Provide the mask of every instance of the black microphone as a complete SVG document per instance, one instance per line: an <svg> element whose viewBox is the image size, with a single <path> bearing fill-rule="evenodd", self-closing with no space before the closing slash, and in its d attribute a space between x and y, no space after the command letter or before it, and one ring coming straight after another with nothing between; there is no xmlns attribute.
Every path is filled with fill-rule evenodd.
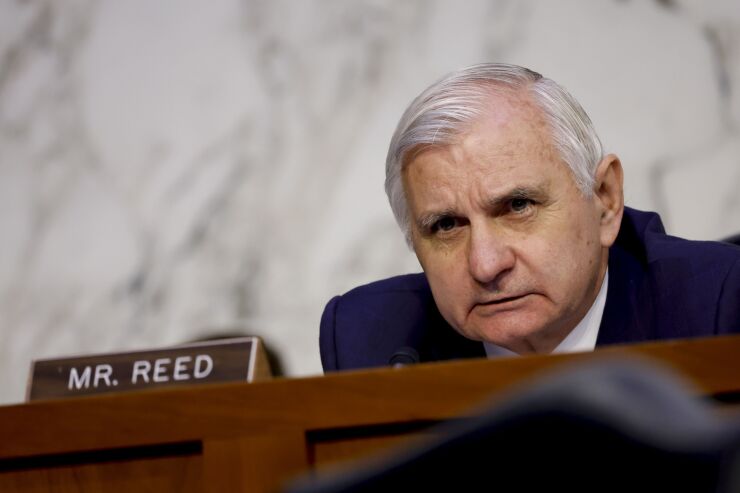
<svg viewBox="0 0 740 493"><path fill-rule="evenodd" d="M412 347L405 346L398 349L391 357L388 364L394 368L398 368L417 363L421 360L420 359L418 352Z"/></svg>

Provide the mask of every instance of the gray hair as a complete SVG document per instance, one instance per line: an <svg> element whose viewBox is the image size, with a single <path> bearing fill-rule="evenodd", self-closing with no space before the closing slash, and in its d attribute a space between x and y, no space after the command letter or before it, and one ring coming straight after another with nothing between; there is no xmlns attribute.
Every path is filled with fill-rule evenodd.
<svg viewBox="0 0 740 493"><path fill-rule="evenodd" d="M472 66L449 74L422 92L407 108L400 120L391 141L387 157L385 189L396 220L406 236L407 242L411 245L409 214L401 177L403 169L417 151L430 146L443 146L452 144L469 126L487 110L485 105L494 90L509 91L526 90L543 113L552 135L553 142L563 161L569 166L578 187L585 196L592 196L596 168L603 156L601 143L590 119L578 102L563 88L553 81L527 68L509 64L487 63Z"/></svg>

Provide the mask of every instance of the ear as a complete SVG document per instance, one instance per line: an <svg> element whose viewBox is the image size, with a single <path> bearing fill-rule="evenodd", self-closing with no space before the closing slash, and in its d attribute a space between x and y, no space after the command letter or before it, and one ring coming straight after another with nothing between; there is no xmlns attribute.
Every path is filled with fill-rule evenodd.
<svg viewBox="0 0 740 493"><path fill-rule="evenodd" d="M598 164L595 177L594 192L594 200L598 211L600 215L601 241L602 246L608 248L615 242L620 227L624 208L623 185L623 170L619 158L613 154L608 154Z"/></svg>

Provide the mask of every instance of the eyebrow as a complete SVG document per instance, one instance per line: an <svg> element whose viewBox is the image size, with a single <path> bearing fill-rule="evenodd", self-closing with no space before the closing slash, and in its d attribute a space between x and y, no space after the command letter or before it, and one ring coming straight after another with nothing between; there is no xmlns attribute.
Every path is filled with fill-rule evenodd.
<svg viewBox="0 0 740 493"><path fill-rule="evenodd" d="M497 196L488 198L485 202L485 208L492 212L500 211L506 204L515 199L530 199L540 202L544 202L547 196L546 189L542 186L517 186ZM460 216L453 208L448 208L438 211L433 211L422 214L415 220L416 224L420 231L428 231L441 219L449 217L455 217Z"/></svg>
<svg viewBox="0 0 740 493"><path fill-rule="evenodd" d="M426 213L421 215L416 221L417 226L420 231L429 231L433 226L436 223L443 218L450 217L454 217L457 215L453 209L443 209L445 210Z"/></svg>
<svg viewBox="0 0 740 493"><path fill-rule="evenodd" d="M499 210L509 202L515 199L530 199L540 202L544 201L547 196L546 189L542 186L517 186L498 196L487 199L485 203L487 209L493 211Z"/></svg>

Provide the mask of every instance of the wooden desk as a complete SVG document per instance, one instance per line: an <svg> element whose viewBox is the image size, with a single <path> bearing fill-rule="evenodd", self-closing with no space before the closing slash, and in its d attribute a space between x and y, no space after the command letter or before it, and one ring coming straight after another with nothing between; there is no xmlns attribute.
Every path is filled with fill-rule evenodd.
<svg viewBox="0 0 740 493"><path fill-rule="evenodd" d="M316 378L280 379L263 383L216 385L59 400L0 407L0 492L25 491L109 491L274 491L284 480L321 465L359 456L423 433L429 425L465 415L473 407L535 376L569 364L605 357L649 357L673 368L693 382L699 396L719 397L726 402L738 402L740 391L740 336L613 347L591 353L428 364L405 368L339 373Z"/></svg>

